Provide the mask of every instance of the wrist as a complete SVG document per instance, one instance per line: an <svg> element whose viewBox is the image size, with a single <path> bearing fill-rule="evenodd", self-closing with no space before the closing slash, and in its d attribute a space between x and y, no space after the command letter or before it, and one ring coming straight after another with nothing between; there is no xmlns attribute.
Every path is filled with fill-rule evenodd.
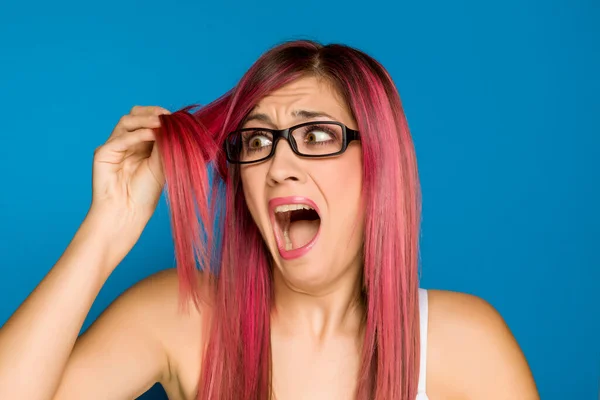
<svg viewBox="0 0 600 400"><path fill-rule="evenodd" d="M93 242L97 247L103 251L106 259L106 263L114 268L119 264L135 244L138 240L146 224L148 219L133 215L131 213L115 211L115 209L105 210L98 207L91 207L76 235Z"/></svg>

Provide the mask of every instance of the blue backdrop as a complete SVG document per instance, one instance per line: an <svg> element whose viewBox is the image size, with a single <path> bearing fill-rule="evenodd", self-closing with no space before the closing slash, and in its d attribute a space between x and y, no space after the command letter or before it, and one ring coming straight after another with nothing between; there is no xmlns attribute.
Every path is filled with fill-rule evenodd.
<svg viewBox="0 0 600 400"><path fill-rule="evenodd" d="M279 2L265 0L252 5L182 1L111 2L37 2L3 5L0 15L0 170L2 174L0 209L0 324L4 323L60 256L87 211L90 201L91 165L94 148L105 141L119 117L135 105L160 105L172 110L194 103L207 103L229 89L264 50L284 40L302 38L344 42L367 51L386 65L399 87L416 146L423 188L422 286L469 292L489 300L503 315L526 354L543 399L591 399L597 397L600 371L599 258L600 221L599 114L600 72L599 2L589 1L483 1L373 2L325 1ZM126 288L149 274L174 265L168 213L164 199L136 247L107 282L87 318L84 329ZM165 398L159 386L142 397L147 400Z"/></svg>

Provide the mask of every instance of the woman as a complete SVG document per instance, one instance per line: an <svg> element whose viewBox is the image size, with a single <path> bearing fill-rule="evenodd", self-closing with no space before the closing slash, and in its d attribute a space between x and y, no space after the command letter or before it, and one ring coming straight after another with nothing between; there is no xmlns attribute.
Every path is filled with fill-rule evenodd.
<svg viewBox="0 0 600 400"><path fill-rule="evenodd" d="M301 41L279 45L261 57L231 92L192 115L189 108L173 114L159 107L135 107L118 122L109 140L94 153L93 200L88 215L58 263L0 331L0 398L54 399L132 399L160 381L171 399L455 399L538 399L528 364L500 316L486 302L465 294L418 289L419 182L413 145L395 86L383 67L364 53L348 47ZM94 299L107 278L134 245L155 208L166 180L179 266L146 279L123 294L79 339L78 333ZM208 196L206 163L213 163L216 172L212 193ZM214 239L209 228L216 214L221 236ZM195 258L202 264L203 274L197 272ZM224 211L217 213L214 204L224 204ZM197 224L196 210L203 224Z"/></svg>

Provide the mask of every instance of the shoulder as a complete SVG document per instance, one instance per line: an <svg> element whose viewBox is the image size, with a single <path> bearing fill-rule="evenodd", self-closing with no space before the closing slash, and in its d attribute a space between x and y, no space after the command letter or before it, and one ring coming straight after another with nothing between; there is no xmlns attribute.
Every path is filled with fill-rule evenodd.
<svg viewBox="0 0 600 400"><path fill-rule="evenodd" d="M182 324L180 323L196 324L200 323L201 309L196 308L190 300L187 304L182 304L179 292L179 279L176 269L172 268L160 271L145 278L135 284L118 298L116 306L126 308L135 313L137 318L144 320L145 324L154 331L168 329L167 322Z"/></svg>
<svg viewBox="0 0 600 400"><path fill-rule="evenodd" d="M178 279L175 270L165 270L147 277L126 290L111 304L77 340L64 371L58 397L75 398L75 393L82 390L107 398L134 398L157 382L161 383L171 399L193 398L199 375L202 334L202 312L194 307L181 307ZM186 371L187 376L181 373L182 369ZM113 382L106 387L106 382Z"/></svg>
<svg viewBox="0 0 600 400"><path fill-rule="evenodd" d="M204 340L203 336L206 312L206 305L195 306L191 299L188 303L182 304L179 292L179 277L175 268L170 268L151 275L135 284L122 296L124 303L129 310L128 314L137 314L136 319L142 319L141 323L146 330L145 334L153 336L160 344L167 359L168 370L163 376L161 383L171 398L192 398L197 387L197 380L200 375L201 354Z"/></svg>
<svg viewBox="0 0 600 400"><path fill-rule="evenodd" d="M428 289L429 317L427 364L428 379L427 390L431 398L490 399L538 399L537 391L529 367L519 346L503 318L493 306L479 297L463 293Z"/></svg>

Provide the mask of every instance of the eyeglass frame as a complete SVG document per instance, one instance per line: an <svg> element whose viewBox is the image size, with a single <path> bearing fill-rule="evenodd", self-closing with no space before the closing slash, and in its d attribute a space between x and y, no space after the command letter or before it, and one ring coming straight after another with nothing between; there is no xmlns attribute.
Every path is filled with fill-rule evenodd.
<svg viewBox="0 0 600 400"><path fill-rule="evenodd" d="M278 142L282 138L286 139L294 154L300 157L311 158L320 158L336 156L345 152L350 142L354 140L361 141L360 132L352 129L340 122L336 121L309 121L283 129L277 129L257 127L243 128L230 132L226 137L223 146L227 161L233 164L250 164L265 161L272 157L275 153ZM293 131L302 127L310 125L336 125L342 127L342 148L336 153L312 155L303 154L298 150L296 141L292 134ZM227 148L227 144L231 136L245 132L257 130L267 132L273 135L271 152L266 156L257 160L247 161L234 161L229 156L229 152Z"/></svg>

